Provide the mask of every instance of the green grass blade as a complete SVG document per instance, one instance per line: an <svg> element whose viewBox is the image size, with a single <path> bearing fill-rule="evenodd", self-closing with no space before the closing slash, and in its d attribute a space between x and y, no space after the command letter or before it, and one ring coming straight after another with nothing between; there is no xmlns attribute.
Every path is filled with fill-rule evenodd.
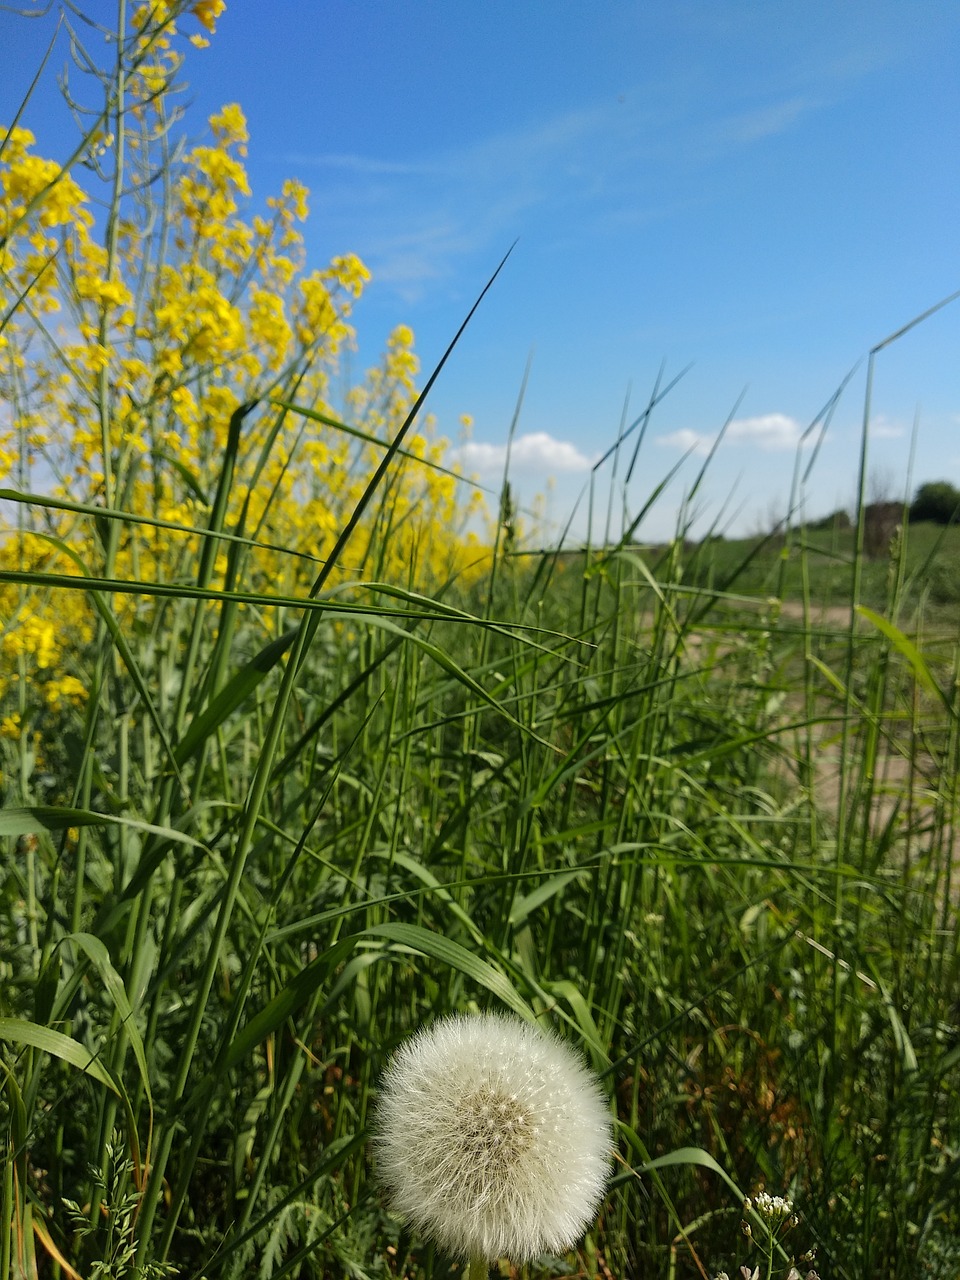
<svg viewBox="0 0 960 1280"><path fill-rule="evenodd" d="M100 939L88 933L78 932L64 936L60 944L73 944L87 955L97 970L120 1018L124 1031L130 1042L151 1112L153 1108L151 1077L142 1036L135 1020L134 1013L122 979L112 963L106 947Z"/></svg>
<svg viewBox="0 0 960 1280"><path fill-rule="evenodd" d="M515 1012L528 1021L536 1021L533 1011L504 974L460 944L421 926L396 922L387 922L362 931L359 936L381 938L437 960L462 974L490 991Z"/></svg>
<svg viewBox="0 0 960 1280"><path fill-rule="evenodd" d="M924 657L911 639L898 627L869 607L859 604L856 608L856 612L863 617L892 642L895 647L907 660L923 688L942 703L949 715L956 716L956 710L950 698L935 680Z"/></svg>
<svg viewBox="0 0 960 1280"><path fill-rule="evenodd" d="M97 1054L92 1054L84 1044L60 1032L17 1018L0 1018L0 1039L22 1046L35 1048L67 1063L96 1080L118 1096L123 1097L123 1088L102 1063Z"/></svg>
<svg viewBox="0 0 960 1280"><path fill-rule="evenodd" d="M227 720L256 689L267 675L275 668L296 639L296 630L292 629L265 646L258 654L228 680L202 712L193 719L173 752L175 760L181 766L200 750L209 737Z"/></svg>
<svg viewBox="0 0 960 1280"><path fill-rule="evenodd" d="M38 828L51 832L62 831L75 827L115 826L162 837L167 840L199 849L205 849L204 843L168 826L156 825L137 819L77 808L64 808L40 805L0 809L0 835L14 836L35 834Z"/></svg>

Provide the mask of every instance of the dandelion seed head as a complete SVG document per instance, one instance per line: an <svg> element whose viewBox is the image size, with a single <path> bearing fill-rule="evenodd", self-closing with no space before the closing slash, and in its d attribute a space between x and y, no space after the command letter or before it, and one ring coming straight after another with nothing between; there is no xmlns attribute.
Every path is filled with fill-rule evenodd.
<svg viewBox="0 0 960 1280"><path fill-rule="evenodd" d="M563 1251L578 1239L598 1208L610 1169L611 1131L607 1103L594 1077L574 1052L556 1038L516 1019L493 1014L445 1018L403 1044L385 1074L375 1117L375 1147L380 1175L396 1212L455 1256L527 1260L547 1251Z"/></svg>

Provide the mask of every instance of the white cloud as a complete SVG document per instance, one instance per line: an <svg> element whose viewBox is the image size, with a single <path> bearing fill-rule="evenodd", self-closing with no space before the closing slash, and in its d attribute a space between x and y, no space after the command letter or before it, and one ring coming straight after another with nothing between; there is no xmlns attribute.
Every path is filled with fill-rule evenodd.
<svg viewBox="0 0 960 1280"><path fill-rule="evenodd" d="M510 470L545 477L552 474L585 472L592 464L592 460L582 453L570 442L558 440L545 432L533 432L516 437L510 451ZM507 459L507 445L469 441L456 451L456 458L466 472L489 476L502 474Z"/></svg>
<svg viewBox="0 0 960 1280"><path fill-rule="evenodd" d="M684 452L692 451L701 456L708 453L714 437L699 433L689 428L681 428L673 432L656 437L656 443L669 447L675 447Z"/></svg>
<svg viewBox="0 0 960 1280"><path fill-rule="evenodd" d="M785 451L794 449L798 445L804 429L797 420L783 414L774 413L755 417L734 420L728 428L727 437L731 440L755 443L766 451Z"/></svg>
<svg viewBox="0 0 960 1280"><path fill-rule="evenodd" d="M875 439L898 439L903 437L905 433L903 426L879 414L870 424L870 436Z"/></svg>
<svg viewBox="0 0 960 1280"><path fill-rule="evenodd" d="M779 452L795 450L800 443L804 428L796 419L780 412L753 417L733 420L727 429L724 444L752 444L765 452ZM681 428L673 432L657 437L657 443L686 451L691 450L702 457L707 454L716 438L716 433L710 434L695 431L689 428ZM809 447L814 442L812 435L806 443Z"/></svg>

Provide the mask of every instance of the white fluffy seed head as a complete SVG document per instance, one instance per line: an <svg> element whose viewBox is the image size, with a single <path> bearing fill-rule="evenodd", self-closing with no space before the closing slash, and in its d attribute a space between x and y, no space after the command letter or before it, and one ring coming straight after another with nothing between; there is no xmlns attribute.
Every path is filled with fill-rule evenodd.
<svg viewBox="0 0 960 1280"><path fill-rule="evenodd" d="M403 1044L383 1077L375 1118L375 1146L380 1176L388 1191L394 1211L454 1255L494 1260L506 1256L518 1262L572 1246L595 1215L604 1191L611 1164L611 1127L607 1103L596 1080L577 1055L558 1038L512 1017L485 1014L445 1018Z"/></svg>

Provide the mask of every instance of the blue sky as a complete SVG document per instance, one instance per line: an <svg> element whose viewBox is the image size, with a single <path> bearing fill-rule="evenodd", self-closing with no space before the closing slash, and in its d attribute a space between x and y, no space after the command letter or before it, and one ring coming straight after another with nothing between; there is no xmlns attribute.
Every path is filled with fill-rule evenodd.
<svg viewBox="0 0 960 1280"><path fill-rule="evenodd" d="M392 326L410 323L425 369L437 359L505 250L517 246L431 397L440 432L456 439L463 412L475 423L463 462L497 486L508 429L528 358L533 364L515 441L513 482L527 501L553 477L548 513L559 527L617 432L628 393L631 417L642 411L662 364L666 380L693 366L653 415L625 501L633 513L688 448L692 454L641 529L651 539L667 534L712 437L744 395L698 498L702 528L720 513L730 532L752 531L786 510L797 440L848 373L875 343L960 286L960 6L921 0L778 3L773 0L541 1L229 0L211 48L188 56L189 131L199 136L205 117L229 100L241 103L251 128L249 166L256 202L296 175L312 190L307 243L314 266L340 251L358 252L374 275L356 315L359 338L354 374L374 363ZM960 306L958 301L883 353L876 366L870 455L876 490L898 497L905 487L913 421L920 423L912 486L925 479L960 480ZM817 515L852 501L863 406L865 362L839 404L807 486L807 510ZM10 118L51 29L50 18L32 23L0 12L0 120ZM27 120L47 153L66 154L65 132L52 104L59 51ZM116 6L103 0L91 8L108 20ZM609 464L597 477L608 492Z"/></svg>

